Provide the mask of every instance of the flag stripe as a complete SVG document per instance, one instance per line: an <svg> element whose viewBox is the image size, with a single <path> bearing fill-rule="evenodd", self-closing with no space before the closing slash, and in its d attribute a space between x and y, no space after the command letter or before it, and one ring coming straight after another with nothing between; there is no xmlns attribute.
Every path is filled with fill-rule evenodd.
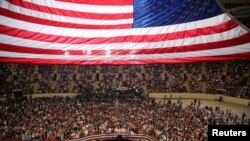
<svg viewBox="0 0 250 141"><path fill-rule="evenodd" d="M102 25L107 25L126 24L132 24L133 20L132 18L122 19L106 19L108 20L100 19L90 19L74 17L65 16L41 12L41 11L32 10L18 6L12 5L8 3L5 1L4 0L1 6L2 9L6 9L6 13L8 14L8 12L12 12L12 15L16 13L24 15L30 17L40 17L35 19L41 19L53 21L68 23L85 24ZM109 16L112 17L112 15Z"/></svg>
<svg viewBox="0 0 250 141"><path fill-rule="evenodd" d="M124 42L118 43L94 44L67 44L61 43L47 42L35 40L32 40L27 37L27 39L15 37L16 33L20 33L21 32L17 32L10 35L6 35L0 34L0 43L13 45L16 46L20 46L34 48L50 49L73 50L101 50L122 49L131 49L129 50L138 49L144 49L163 48L185 46L186 46L198 44L209 43L221 41L230 39L237 38L247 33L247 32L240 27L236 27L232 29L221 33L219 33L211 34L193 37L191 39L190 37L171 40L167 40L156 42L149 42L127 43L122 43ZM7 30L8 28L4 31L12 31L11 29ZM29 34L24 34L27 35Z"/></svg>
<svg viewBox="0 0 250 141"><path fill-rule="evenodd" d="M245 52L247 53L239 53L228 55L214 56L194 57L190 57L182 59L178 58L166 59L158 59L138 60L112 60L108 61L104 60L72 60L52 59L43 59L37 58L39 59L21 58L8 58L4 57L0 59L0 62L9 62L13 63L20 62L18 63L38 64L61 64L80 65L119 65L138 64L148 64L167 63L188 63L192 62L211 61L219 61L237 59L245 59L249 58L250 54L250 52Z"/></svg>
<svg viewBox="0 0 250 141"><path fill-rule="evenodd" d="M59 27L55 27L37 24L27 22L11 18L4 16L0 16L0 25L4 25L10 27L41 33L46 34L63 36L72 37L94 38L99 37L121 37L135 35L137 36L142 35L156 35L176 32L180 32L189 30L193 30L203 28L215 26L221 24L230 20L230 17L225 14L223 14L218 16L208 19L195 22L186 23L182 24L166 26L150 28L146 28L126 29L102 30L98 30L76 29Z"/></svg>
<svg viewBox="0 0 250 141"><path fill-rule="evenodd" d="M132 28L132 23L130 22L126 22L129 24L125 24L111 23L116 25L102 25L100 22L102 22L103 21L99 21L99 22L100 25L96 25L89 23L86 21L87 24L82 24L70 23L57 21L47 20L39 18L23 15L24 14L15 13L11 11L1 8L0 7L0 11L1 15L11 17L11 18L21 20L32 23L41 24L51 26L62 27L69 28L94 29L119 29L128 28ZM80 21L79 23L81 23Z"/></svg>
<svg viewBox="0 0 250 141"><path fill-rule="evenodd" d="M200 1L195 2L186 0L160 2L148 0L88 0L84 1L76 0L21 0L17 1L13 0L1 0L0 5L0 61L17 61L19 62L28 61L32 63L79 64L130 64L186 62L192 61L211 60L220 57L223 59L237 59L246 57L250 57L250 33L235 22L226 14L221 10L214 0Z"/></svg>
<svg viewBox="0 0 250 141"><path fill-rule="evenodd" d="M245 34L243 36L229 40L207 43L186 46L170 47L166 47L150 49L122 49L124 50L116 49L110 49L110 55L126 55L137 54L135 55L142 54L160 54L169 53L186 52L197 51L221 48L238 45L239 44L247 43L250 37L250 34ZM51 49L33 48L16 46L5 44L0 44L0 50L4 51L15 52L25 53L42 54L43 54L66 55L64 54L68 53L68 55L88 55L87 52L89 50L59 50ZM94 50L90 50L92 56L93 55L107 55L107 53L108 49L102 49L96 50L98 49L92 49Z"/></svg>
<svg viewBox="0 0 250 141"><path fill-rule="evenodd" d="M66 2L70 2L84 4L88 4L103 5L131 5L133 4L133 0L57 0L59 1Z"/></svg>
<svg viewBox="0 0 250 141"><path fill-rule="evenodd" d="M72 17L82 18L89 19L110 20L121 19L126 19L133 18L133 11L126 13L119 13L118 11L115 13L96 13L86 12L82 11L82 12L77 11L73 11L76 9L71 10L67 10L63 9L53 8L46 6L40 6L35 4L19 1L8 1L10 2L3 1L2 7L7 7L4 5L8 4L12 4L11 6L21 7L31 10L35 10L41 12L57 15ZM8 11L13 11L12 8L6 8L10 10ZM21 10L16 8L17 12Z"/></svg>
<svg viewBox="0 0 250 141"><path fill-rule="evenodd" d="M76 11L80 12L97 13L113 14L113 13L117 14L118 13L133 13L133 5L120 5L122 6L116 5L103 5L85 4L80 4L68 3L52 0L27 0L23 1L21 0L17 1L13 0L15 3L16 4L24 6L27 8L31 9L32 8L44 8L38 6L45 6L50 8L48 9L54 10L53 8Z"/></svg>
<svg viewBox="0 0 250 141"><path fill-rule="evenodd" d="M150 43L151 42L156 42L168 40L173 40L187 38L195 37L203 35L207 35L219 33L235 28L237 25L231 20L216 26L196 29L179 32L176 32L170 33L155 35L129 36L125 36L105 38L82 38L59 36L54 36L52 35L39 33L13 28L6 26L1 26L1 21L0 22L0 28L3 33L4 31L6 35L15 36L20 38L36 40L40 41L57 43L78 44L96 44L107 43L105 44L112 43L133 42L137 43L146 42ZM235 33L247 32L241 28ZM7 21L6 24L2 24L3 25L8 25Z"/></svg>
<svg viewBox="0 0 250 141"><path fill-rule="evenodd" d="M162 48L147 49L129 50L111 50L111 54L114 55L120 55L137 54L135 55L142 54L155 54L172 53L183 52L200 51L205 50L222 48L236 45L240 44L245 43L249 40L250 37L249 34L247 34L242 37L224 41L215 42L203 44L199 44L187 46L170 47Z"/></svg>
<svg viewBox="0 0 250 141"><path fill-rule="evenodd" d="M30 58L53 59L57 59L59 58L63 60L141 60L162 59L182 58L195 57L214 56L225 55L236 54L240 53L249 52L249 49L250 43L245 43L247 44L243 44L235 46L225 48L211 49L207 50L203 50L187 52L168 53L156 54L151 54L133 55L135 54L129 55L112 55L106 54L108 55L103 56L103 54L99 55L67 55L69 54L61 55L55 55L26 53L21 53L4 51L0 51L1 56L3 57L7 57L11 56L15 58Z"/></svg>

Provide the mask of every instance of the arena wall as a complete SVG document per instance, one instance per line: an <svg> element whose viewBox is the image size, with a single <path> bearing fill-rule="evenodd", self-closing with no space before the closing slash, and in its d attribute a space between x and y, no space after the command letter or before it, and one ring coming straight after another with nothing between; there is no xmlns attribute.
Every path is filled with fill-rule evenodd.
<svg viewBox="0 0 250 141"><path fill-rule="evenodd" d="M47 97L52 97L56 96L61 97L73 97L77 95L76 93L45 93L43 94L32 94L32 98L36 98Z"/></svg>
<svg viewBox="0 0 250 141"><path fill-rule="evenodd" d="M234 97L227 96L219 94L210 94L194 93L149 93L149 97L151 98L162 99L167 98L178 99L180 96L183 99L196 99L205 100L218 101L220 98L221 97L223 102L228 102L243 105L248 105L250 101L250 100Z"/></svg>
<svg viewBox="0 0 250 141"><path fill-rule="evenodd" d="M76 93L44 93L42 94L34 94L30 95L32 96L32 99L37 98L48 97L52 97L56 96L61 97L73 97L77 95ZM1 97L3 98L0 98L0 102L1 101L5 100L5 97ZM29 95L24 95L27 97L29 97ZM11 98L14 98L14 96L11 96Z"/></svg>

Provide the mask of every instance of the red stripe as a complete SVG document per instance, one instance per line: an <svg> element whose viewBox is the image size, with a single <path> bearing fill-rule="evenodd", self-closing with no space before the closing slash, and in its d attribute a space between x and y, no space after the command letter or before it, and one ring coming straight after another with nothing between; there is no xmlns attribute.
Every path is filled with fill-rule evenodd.
<svg viewBox="0 0 250 141"><path fill-rule="evenodd" d="M186 38L197 37L197 36L213 34L224 32L231 29L235 28L237 25L231 20L222 24L214 26L184 31L171 33L152 35L136 35L111 37L89 38L72 37L60 36L53 35L40 33L29 31L24 30L10 27L0 25L0 33L21 38L40 41L57 43L78 44L93 44L112 43L133 42L155 42L168 40L172 40Z"/></svg>
<svg viewBox="0 0 250 141"><path fill-rule="evenodd" d="M106 50L91 50L91 55L100 55L101 56L106 55Z"/></svg>
<svg viewBox="0 0 250 141"><path fill-rule="evenodd" d="M0 11L1 15L2 15L16 19L28 22L34 23L51 26L61 27L72 28L89 29L123 29L132 28L132 24L126 24L108 25L93 25L79 24L71 23L61 22L49 20L39 18L35 17L28 16L21 14L10 11L6 9L0 8Z"/></svg>
<svg viewBox="0 0 250 141"><path fill-rule="evenodd" d="M45 49L32 48L26 47L16 46L5 44L0 43L0 50L3 51L17 52L22 53L26 53L41 54L57 55L64 55L66 52L62 50L59 50Z"/></svg>
<svg viewBox="0 0 250 141"><path fill-rule="evenodd" d="M228 47L233 46L239 45L244 43L248 43L250 38L250 33L246 34L237 38L232 39L228 40L221 41L208 43L191 45L187 46L170 47L164 48L145 49L131 50L111 50L111 55L119 55L138 54L154 54L173 53L184 52L197 51L206 50L220 48Z"/></svg>
<svg viewBox="0 0 250 141"><path fill-rule="evenodd" d="M249 59L250 57L250 52L245 52L247 53L234 54L230 55L218 56L195 57L189 58L179 58L169 59L141 60L114 60L110 61L98 60L90 60L92 61L86 60L72 60L48 59L34 59L16 58L0 58L0 62L18 63L33 64L59 64L78 65L119 65L138 64L151 64L170 63L187 63L192 62L211 61L221 61L226 60L245 59Z"/></svg>
<svg viewBox="0 0 250 141"><path fill-rule="evenodd" d="M155 48L151 49L125 50L121 50L117 49L115 50L111 50L111 55L128 55L135 54L139 55L144 54L155 54L172 53L197 51L221 48L239 45L244 43L248 43L250 38L250 33L249 33L240 37L228 40L215 42L209 43L192 45L188 46L171 47L165 48ZM0 50L4 51L15 52L23 53L40 54L49 54L60 55L64 55L67 53L70 55L87 55L87 50L71 50L67 51L61 50L43 49L33 48L24 47L8 45L0 43ZM91 50L90 54L93 55L98 55L102 56L107 54L106 50Z"/></svg>
<svg viewBox="0 0 250 141"><path fill-rule="evenodd" d="M63 50L47 49L31 48L27 47L17 46L6 44L4 44L0 43L0 50L3 51L15 52L24 53L40 54L57 55L65 55L67 53L69 55L87 55L87 51L85 50L66 50L68 51ZM95 55L94 53L93 55ZM98 53L97 54L98 56Z"/></svg>
<svg viewBox="0 0 250 141"><path fill-rule="evenodd" d="M83 50L69 50L66 52L70 55L87 55L87 51ZM45 53L46 53L46 52L45 51Z"/></svg>
<svg viewBox="0 0 250 141"><path fill-rule="evenodd" d="M133 18L133 13L125 13L109 14L95 13L83 12L68 10L56 8L45 6L35 4L31 3L21 0L12 0L8 2L13 3L11 4L15 5L29 9L46 13L58 15L73 17L83 18L90 19L110 20L122 19L126 19ZM82 0L84 1L86 0Z"/></svg>
<svg viewBox="0 0 250 141"><path fill-rule="evenodd" d="M100 5L131 5L133 4L133 0L57 0L59 1L73 3L87 4Z"/></svg>

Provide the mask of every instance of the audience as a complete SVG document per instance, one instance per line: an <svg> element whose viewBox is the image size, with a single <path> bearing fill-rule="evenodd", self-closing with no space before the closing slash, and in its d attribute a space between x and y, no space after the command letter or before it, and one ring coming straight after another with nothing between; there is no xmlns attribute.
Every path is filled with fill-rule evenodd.
<svg viewBox="0 0 250 141"><path fill-rule="evenodd" d="M176 64L140 65L116 66L66 66L44 65L29 65L0 63L0 95L8 97L12 94L12 90L18 89L22 89L24 94L39 93L69 93L71 92L79 94L74 98L60 98L58 97L16 101L8 98L5 102L0 103L0 140L23 140L27 141L36 140L55 140L74 139L101 133L117 133L124 132L134 134L140 133L149 135L160 141L167 140L196 140L203 141L207 140L207 124L214 124L233 125L237 124L250 125L250 120L245 116L239 116L228 111L223 111L218 107L214 109L200 104L201 102L193 101L187 106L183 108L181 100L175 102L165 99L159 102L152 100L144 100L143 95L145 88L150 92L158 92L162 93L166 92L177 93L183 92L204 93L209 93L214 94L220 91L224 94L230 96L241 97L250 99L250 81L249 77L250 67L250 63L248 59L241 61L231 61L206 63Z"/></svg>
<svg viewBox="0 0 250 141"><path fill-rule="evenodd" d="M165 65L167 77L167 82L169 82L170 90L170 92L174 93L183 92L187 92L184 79L184 73L183 68L181 64L172 64L168 65Z"/></svg>
<svg viewBox="0 0 250 141"><path fill-rule="evenodd" d="M38 87L39 85L38 92L41 93L48 93L52 91L52 87L51 89L53 82L53 78L54 80L57 79L53 77L55 77L53 74L56 69L55 70L55 66L51 65L38 65L38 74L34 77L36 77L35 80L36 81L38 82ZM38 75L39 73L39 77Z"/></svg>
<svg viewBox="0 0 250 141"><path fill-rule="evenodd" d="M7 96L11 95L13 89L23 89L24 94L37 93L82 93L88 91L92 91L95 93L103 93L107 94L107 91L111 91L123 89L140 89L147 90L147 92L158 93L178 93L182 92L201 93L209 93L214 94L221 93L230 96L246 98L250 98L249 90L250 83L249 76L250 64L249 60L241 60L237 61L212 62L200 63L176 64L135 65L119 66L66 66L62 65L58 66L54 65L30 65L12 64L0 63L0 75L1 85L0 96Z"/></svg>
<svg viewBox="0 0 250 141"><path fill-rule="evenodd" d="M146 85L147 83L147 88L149 92L156 92L161 93L159 92L164 92L168 91L167 87L167 83L166 78L165 79L162 75L163 73L163 69L162 65L158 65L158 64L156 65L146 65L144 66L145 72L146 73L148 77L147 78Z"/></svg>
<svg viewBox="0 0 250 141"><path fill-rule="evenodd" d="M11 84L11 83L13 80L13 79L9 77L12 75L11 66L11 64L4 63L0 63L0 97L11 95L13 87Z"/></svg>
<svg viewBox="0 0 250 141"><path fill-rule="evenodd" d="M11 82L12 87L13 86L12 90L18 89L22 89L23 93L26 94L35 93L33 92L34 82L34 66L32 65L25 65L17 64L15 69L16 71L12 76L13 78Z"/></svg>
<svg viewBox="0 0 250 141"><path fill-rule="evenodd" d="M35 99L31 101L26 100L22 101L3 102L0 107L0 140L24 140L28 141L35 140L53 140L75 139L90 135L102 133L119 133L124 132L134 134L140 133L149 135L160 141L161 140L192 140L207 141L207 124L213 124L234 125L238 124L249 125L249 120L246 115L241 117L228 111L222 111L219 107L215 108L203 106L199 101L195 100L185 107L182 104L181 100L174 102L167 100L156 102L153 100L144 100L138 99L131 101L120 101L114 100L109 102L87 101L83 101L80 94L77 98L58 98L60 97Z"/></svg>
<svg viewBox="0 0 250 141"><path fill-rule="evenodd" d="M186 72L184 75L184 81L187 80L188 80L189 87L189 91L193 93L202 93L202 83L200 82L204 81L202 79L202 63L188 63L190 64L185 64L185 68Z"/></svg>

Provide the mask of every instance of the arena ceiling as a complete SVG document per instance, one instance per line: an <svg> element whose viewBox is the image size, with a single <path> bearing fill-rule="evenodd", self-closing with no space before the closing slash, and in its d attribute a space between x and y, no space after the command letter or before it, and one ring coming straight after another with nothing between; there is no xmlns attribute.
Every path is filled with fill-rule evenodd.
<svg viewBox="0 0 250 141"><path fill-rule="evenodd" d="M223 5L226 10L227 11L237 19L243 24L249 28L250 28L250 0L219 0L219 2Z"/></svg>

